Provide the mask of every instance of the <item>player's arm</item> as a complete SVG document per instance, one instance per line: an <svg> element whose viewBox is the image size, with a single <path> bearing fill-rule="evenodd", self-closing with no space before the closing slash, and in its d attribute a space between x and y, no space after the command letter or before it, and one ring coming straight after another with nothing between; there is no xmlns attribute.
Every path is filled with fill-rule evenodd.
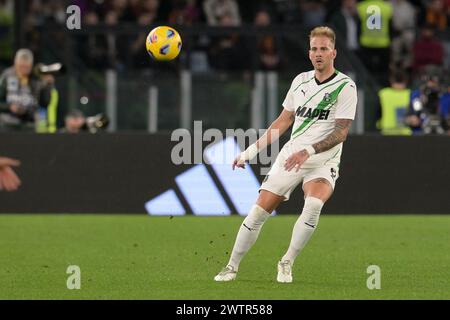
<svg viewBox="0 0 450 320"><path fill-rule="evenodd" d="M347 136L353 120L349 119L335 119L335 126L334 131L330 134L324 139L312 145L313 149L314 149L314 153L320 153L326 151L343 142L346 140Z"/></svg>
<svg viewBox="0 0 450 320"><path fill-rule="evenodd" d="M293 122L295 117L294 112L289 111L284 108L277 119L273 121L273 122L266 131L255 143L251 145L234 160L232 168L238 167L243 168L245 167L245 162L250 160L256 156L258 152L265 148L273 142L275 141L289 129Z"/></svg>
<svg viewBox="0 0 450 320"><path fill-rule="evenodd" d="M263 136L258 139L256 143L258 150L262 150L273 142L277 140L280 136L284 134L289 127L291 126L294 121L295 117L294 116L294 112L289 111L283 108L283 110L277 119L273 121L273 122L266 131Z"/></svg>
<svg viewBox="0 0 450 320"><path fill-rule="evenodd" d="M306 151L308 151L309 155L324 152L345 141L353 121L355 115L357 102L357 93L356 86L352 81L343 88L343 89L338 99L335 117L335 128L331 133L322 140L306 148Z"/></svg>
<svg viewBox="0 0 450 320"><path fill-rule="evenodd" d="M296 171L299 171L300 165L310 157L310 155L319 153L324 152L345 141L352 123L353 119L335 119L335 127L332 133L322 140L294 154L288 158L285 164L285 169L288 171L292 170L294 167L298 165Z"/></svg>
<svg viewBox="0 0 450 320"><path fill-rule="evenodd" d="M297 166L296 171L298 171L303 163L313 154L324 152L345 141L355 115L357 102L356 85L352 82L343 89L339 98L335 118L335 128L331 133L322 140L314 144L308 146L304 149L291 155L286 161L285 168L288 172Z"/></svg>

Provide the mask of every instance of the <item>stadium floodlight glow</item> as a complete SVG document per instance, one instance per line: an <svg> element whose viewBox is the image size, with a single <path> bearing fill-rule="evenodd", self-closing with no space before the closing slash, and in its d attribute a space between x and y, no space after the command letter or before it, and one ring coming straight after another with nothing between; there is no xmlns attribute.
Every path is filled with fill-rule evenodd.
<svg viewBox="0 0 450 320"><path fill-rule="evenodd" d="M175 180L183 195L195 215L230 215L231 212L216 185L203 164L199 164L177 176Z"/></svg>
<svg viewBox="0 0 450 320"><path fill-rule="evenodd" d="M149 201L145 205L146 211L147 209L148 214L153 215L172 215L177 216L187 214L182 204L178 198L174 190L170 189Z"/></svg>
<svg viewBox="0 0 450 320"><path fill-rule="evenodd" d="M233 171L231 165L235 157L240 153L240 149L233 136L207 147L204 154L205 158L212 167L214 171L239 214L242 215L247 215L257 198L260 184L250 166L247 163L245 170L237 169Z"/></svg>

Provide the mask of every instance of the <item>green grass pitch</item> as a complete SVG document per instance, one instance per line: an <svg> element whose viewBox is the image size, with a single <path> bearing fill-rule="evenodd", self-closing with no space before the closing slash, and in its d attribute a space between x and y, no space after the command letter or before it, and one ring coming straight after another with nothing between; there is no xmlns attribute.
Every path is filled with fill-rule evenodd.
<svg viewBox="0 0 450 320"><path fill-rule="evenodd" d="M322 215L317 231L294 265L294 281L291 285L276 283L276 265L289 243L292 228L297 216L279 216L271 218L265 225L258 241L242 262L237 279L230 283L215 283L212 278L227 263L242 217L152 217L143 215L0 215L0 299L253 299L450 299L450 215ZM81 270L81 290L68 290L65 284L69 276L66 272L68 265L78 265ZM378 265L381 269L381 290L369 290L366 285L368 265Z"/></svg>

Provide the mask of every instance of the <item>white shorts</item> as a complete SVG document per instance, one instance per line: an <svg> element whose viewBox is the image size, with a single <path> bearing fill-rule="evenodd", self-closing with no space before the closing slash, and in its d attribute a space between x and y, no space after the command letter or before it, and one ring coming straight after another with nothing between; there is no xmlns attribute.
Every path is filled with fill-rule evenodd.
<svg viewBox="0 0 450 320"><path fill-rule="evenodd" d="M292 192L301 182L305 183L318 178L323 178L330 182L333 189L335 188L335 183L339 176L339 164L333 161L330 162L317 167L307 168L301 168L297 173L295 167L289 172L284 169L285 162L291 153L286 150L282 150L278 156L275 162L265 178L259 190L266 190L278 195L285 197L284 201L288 200Z"/></svg>

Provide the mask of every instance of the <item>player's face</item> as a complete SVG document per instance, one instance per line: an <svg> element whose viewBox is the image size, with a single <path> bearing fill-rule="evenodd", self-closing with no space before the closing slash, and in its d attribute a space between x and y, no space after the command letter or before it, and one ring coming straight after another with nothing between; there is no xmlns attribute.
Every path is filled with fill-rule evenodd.
<svg viewBox="0 0 450 320"><path fill-rule="evenodd" d="M327 70L332 64L336 56L336 51L332 42L328 37L322 36L317 36L319 37L314 37L310 40L310 44L309 57L313 65L315 70L322 71Z"/></svg>

